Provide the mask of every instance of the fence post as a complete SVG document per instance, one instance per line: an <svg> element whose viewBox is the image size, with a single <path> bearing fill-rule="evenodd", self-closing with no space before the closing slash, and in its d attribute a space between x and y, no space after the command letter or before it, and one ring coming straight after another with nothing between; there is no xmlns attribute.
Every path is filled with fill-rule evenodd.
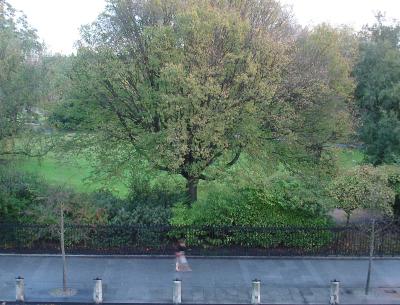
<svg viewBox="0 0 400 305"><path fill-rule="evenodd" d="M331 280L330 291L330 303L331 305L335 305L339 304L339 297L340 289L339 284L340 286L340 281L337 281L335 278L332 282Z"/></svg>
<svg viewBox="0 0 400 305"><path fill-rule="evenodd" d="M173 303L176 304L181 304L182 300L181 295L182 290L181 289L181 280L177 279L176 278L173 282Z"/></svg>
<svg viewBox="0 0 400 305"><path fill-rule="evenodd" d="M23 302L25 301L24 288L24 278L23 278L19 276L16 279L16 301L19 302Z"/></svg>
<svg viewBox="0 0 400 305"><path fill-rule="evenodd" d="M256 279L255 278L252 282L252 293L251 304L260 304L261 299L260 290L260 280Z"/></svg>
<svg viewBox="0 0 400 305"><path fill-rule="evenodd" d="M99 304L100 304L103 302L102 287L102 279L98 278L94 278L95 284L93 292L93 299L94 303Z"/></svg>

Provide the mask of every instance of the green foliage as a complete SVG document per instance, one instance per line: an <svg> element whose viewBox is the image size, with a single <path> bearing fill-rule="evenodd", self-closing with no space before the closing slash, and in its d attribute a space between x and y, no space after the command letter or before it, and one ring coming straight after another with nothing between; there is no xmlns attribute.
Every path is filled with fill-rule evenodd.
<svg viewBox="0 0 400 305"><path fill-rule="evenodd" d="M395 198L393 208L393 212L396 218L400 216L400 167L397 165L384 165L379 167L379 170L387 175L388 179L388 183L389 187L393 190L395 194Z"/></svg>
<svg viewBox="0 0 400 305"><path fill-rule="evenodd" d="M362 164L365 159L365 155L361 149L353 148L338 148L340 149L335 149L336 155L337 153L338 163L338 167L342 169L349 169L355 166Z"/></svg>
<svg viewBox="0 0 400 305"><path fill-rule="evenodd" d="M65 153L58 154L49 153L44 156L39 158L23 157L13 158L10 161L15 169L27 175L35 175L39 176L48 184L53 186L62 185L71 188L76 192L87 193L94 193L103 189L112 191L115 196L122 197L127 197L129 193L128 188L128 180L123 178L113 180L109 179L107 183L98 179L92 181L91 177L97 174L93 165L83 156L71 156Z"/></svg>
<svg viewBox="0 0 400 305"><path fill-rule="evenodd" d="M59 130L66 131L75 131L82 128L82 124L86 121L85 120L89 115L87 112L86 114L80 106L78 101L69 101L60 104L55 107L48 119L50 124L55 127Z"/></svg>
<svg viewBox="0 0 400 305"><path fill-rule="evenodd" d="M331 240L329 232L316 233L311 228L326 228L330 223L329 219L314 212L296 207L286 203L286 193L280 193L279 189L262 192L248 189L235 191L230 189L229 192L210 192L206 199L200 200L189 209L183 204L176 204L173 209L173 216L170 223L179 226L199 226L198 230L191 230L186 237L189 246L242 245L256 247L302 247L309 249L322 246ZM208 236L206 230L201 230L201 226L227 226L272 227L280 228L280 230L255 233L240 232L228 229L213 236ZM285 231L286 227L296 227L301 228L293 239L288 240ZM183 228L182 232L178 231L174 234L181 234L186 231Z"/></svg>
<svg viewBox="0 0 400 305"><path fill-rule="evenodd" d="M76 94L80 97L82 104L89 104L99 119L95 128L108 134L107 140L115 141L138 154L155 168L181 175L189 182L187 186L191 201L196 200L198 180L205 179L204 172L211 165L219 164L222 172L227 165L235 163L242 150L261 145L258 136L262 128L268 135L277 131L271 127L267 128L265 122L273 123L279 121L275 113L282 103L273 99L280 77L282 65L286 62L286 51L289 46L283 42L285 35L293 29L288 15L276 2L244 1L231 2L202 0L198 1L144 1L114 0L93 25L84 27L82 31L83 39L75 62L73 75ZM215 162L227 159L224 163Z"/></svg>
<svg viewBox="0 0 400 305"><path fill-rule="evenodd" d="M41 194L46 191L46 186L37 176L18 173L12 168L5 165L0 165L0 218L2 222L16 222L30 219L28 211L36 202L38 197Z"/></svg>
<svg viewBox="0 0 400 305"><path fill-rule="evenodd" d="M16 11L5 1L1 0L0 4L2 8L0 12L0 113L0 153L9 153L13 150L12 143L12 138L25 129L25 123L31 118L32 114L31 109L39 99L40 93L40 88L39 81L40 77L39 60L42 48L39 42L35 31L28 24L25 16L21 15Z"/></svg>
<svg viewBox="0 0 400 305"><path fill-rule="evenodd" d="M124 204L110 209L114 212L110 221L112 224L138 224L142 225L157 224L168 224L171 214L171 206L178 201L184 199L182 185L181 188L170 180L165 177L163 180L158 180L153 177L147 177L141 180L137 179L134 180L129 198L122 203Z"/></svg>
<svg viewBox="0 0 400 305"><path fill-rule="evenodd" d="M74 56L65 56L58 54L53 55L43 54L41 61L42 76L41 83L41 101L40 105L45 109L50 112L52 111L54 106L59 106L62 101L68 100L71 87L71 81L70 77Z"/></svg>
<svg viewBox="0 0 400 305"><path fill-rule="evenodd" d="M38 202L30 208L28 212L33 218L35 223L42 224L60 224L60 215L61 207L64 211L65 223L67 224L71 223L76 224L106 224L108 220L108 213L105 209L96 205L89 195L74 192L66 187L56 187L49 187L46 193L44 193Z"/></svg>
<svg viewBox="0 0 400 305"><path fill-rule="evenodd" d="M393 190L396 194L396 195L400 195L400 167L396 165L385 165L379 167L380 172L384 173L388 178L388 184Z"/></svg>
<svg viewBox="0 0 400 305"><path fill-rule="evenodd" d="M376 165L384 163L397 163L400 155L400 113L399 109L400 97L400 24L385 25L382 16L378 16L377 23L373 26L365 29L363 40L360 49L360 57L354 72L356 78L358 82L357 86L356 95L362 118L362 123L360 131L360 137L366 145L367 160Z"/></svg>
<svg viewBox="0 0 400 305"><path fill-rule="evenodd" d="M390 215L393 213L394 193L393 189L390 187L387 174L379 168L375 168L366 164L365 166L358 166L344 172L340 175L332 182L331 191L331 195L337 202L336 207L342 209L346 212L348 217L347 220L348 222L353 210L360 208L364 208L385 213Z"/></svg>
<svg viewBox="0 0 400 305"><path fill-rule="evenodd" d="M112 175L119 174L126 168L134 168L138 160L147 162L152 168L183 176L187 181L186 189L191 202L197 200L197 188L200 180L220 179L231 165L237 162L243 153L247 159L264 158L263 162L280 160L284 164L308 158L308 162L323 163L324 170L328 170L326 165L325 148L333 142L346 140L353 128L351 95L354 88L354 82L350 75L356 54L356 39L349 29L321 25L311 30L297 30L286 11L275 1L190 1L170 0L162 2L153 1L112 0L94 24L82 27L82 39L77 56L73 58L72 79L72 91L65 103L54 110L51 120L57 127L86 131L75 135L81 139L68 145L80 151L84 148L91 151L101 173L106 168Z"/></svg>
<svg viewBox="0 0 400 305"><path fill-rule="evenodd" d="M318 184L316 181L317 177L306 179L283 173L275 175L270 181L267 190L259 193L260 199L266 202L270 202L286 210L294 211L299 210L301 215L303 212L318 215L324 215L330 208L329 202L330 200L325 190L324 186L325 182L320 179Z"/></svg>
<svg viewBox="0 0 400 305"><path fill-rule="evenodd" d="M76 186L76 191L49 186L35 178L8 172L0 176L0 216L6 220L34 221L40 223L58 223L60 204L65 207L67 223L93 224L163 224L209 226L303 227L295 238L288 240L284 231L251 233L231 231L210 236L203 230L191 231L187 237L191 245L242 245L258 247L321 247L331 240L329 233L318 235L311 229L329 225L330 221L324 216L331 205L326 186L337 171L333 143L348 140L354 127L352 96L355 84L351 74L358 50L361 55L354 73L358 82L357 96L362 116L361 135L367 145L367 153L372 163L397 162L400 149L399 96L400 81L399 27L379 24L367 30L359 50L354 35L348 28L334 28L324 24L310 29L298 29L286 11L276 1L240 0L236 1L214 0L110 0L105 11L93 24L82 28L82 39L76 56L42 56L35 32L6 3L0 18L0 139L5 152L11 151L7 145L23 141L23 137L17 138L32 115L32 108L40 97L45 108L51 112L48 122L58 129L72 132L59 138L58 149L64 162L61 166L52 153L39 161L20 160L20 169L44 172L52 184ZM397 172L358 166L340 175L329 190L337 205L350 214L357 207L378 208L390 213L394 194L399 188ZM99 190L100 184L82 184L92 179L107 181L110 189L127 191L122 182L131 181L128 199L120 199L107 192L85 194L76 192ZM198 185L202 195L192 208L186 206L185 189L192 202L196 201ZM65 154L71 150L82 153L73 165ZM345 168L355 165L347 159ZM67 242L81 242L85 236Z"/></svg>
<svg viewBox="0 0 400 305"><path fill-rule="evenodd" d="M351 30L346 28L334 28L323 23L309 31L304 29L299 35L285 75L281 94L284 99L291 102L294 118L290 124L295 142L300 144L300 150L303 146L306 151L316 162L320 162L324 152L329 144L339 141L346 141L353 129L352 104L352 96L354 88L354 81L351 75L353 64L355 60L357 42Z"/></svg>
<svg viewBox="0 0 400 305"><path fill-rule="evenodd" d="M126 225L149 225L168 224L171 214L170 208L175 203L184 199L184 185L181 179L177 180L170 176L157 174L153 171L149 173L142 168L142 171L138 171L134 177L132 177L130 191L129 195L125 199L118 198L110 192L97 192L89 196L93 205L107 210L109 224Z"/></svg>
<svg viewBox="0 0 400 305"><path fill-rule="evenodd" d="M108 211L102 204L97 195L77 193L64 187L64 188L50 186L44 181L37 176L31 173L22 173L9 166L0 165L0 219L4 222L12 222L54 224L59 222L59 211L58 207L59 201L56 195L59 193L63 195L62 200L66 207L66 221L70 223L82 224L107 223L108 219ZM113 198L111 195L108 199Z"/></svg>

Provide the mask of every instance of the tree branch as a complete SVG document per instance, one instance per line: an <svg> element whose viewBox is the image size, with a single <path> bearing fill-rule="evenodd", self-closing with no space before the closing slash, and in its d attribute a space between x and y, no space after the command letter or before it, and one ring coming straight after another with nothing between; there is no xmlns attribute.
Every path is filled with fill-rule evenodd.
<svg viewBox="0 0 400 305"><path fill-rule="evenodd" d="M154 168L161 171L171 172L171 171L168 167L159 165L155 165Z"/></svg>
<svg viewBox="0 0 400 305"><path fill-rule="evenodd" d="M52 145L50 148L46 149L47 150L41 153L39 153L33 154L27 151L20 150L16 151L0 152L0 156L13 155L21 155L31 157L43 157L49 153L55 146L56 145Z"/></svg>
<svg viewBox="0 0 400 305"><path fill-rule="evenodd" d="M212 181L216 180L216 177L210 177L203 174L202 173L199 177L200 180L208 181Z"/></svg>
<svg viewBox="0 0 400 305"><path fill-rule="evenodd" d="M229 167L234 165L238 160L241 154L242 150L241 146L238 151L236 153L234 157L230 162L226 164L226 167Z"/></svg>

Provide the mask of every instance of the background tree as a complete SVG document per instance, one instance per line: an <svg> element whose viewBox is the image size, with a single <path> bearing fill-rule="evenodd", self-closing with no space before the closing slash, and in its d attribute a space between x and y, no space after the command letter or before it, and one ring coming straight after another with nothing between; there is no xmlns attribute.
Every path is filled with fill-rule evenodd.
<svg viewBox="0 0 400 305"><path fill-rule="evenodd" d="M209 178L209 167L220 170L237 162L242 151L260 144L261 130L264 138L277 137L277 131L273 128L262 129L268 120L268 127L279 121L276 111L281 108L284 101L272 99L281 78L281 68L287 59L288 44L283 42L292 32L290 16L274 1L162 1L150 1L114 0L109 2L106 10L93 25L85 27L82 32L83 37L74 68L74 77L77 95L84 101L83 107L91 106L92 116L96 115L98 119L94 121L95 129L107 133L108 142L126 143L125 148L149 161L153 167L183 176L187 182L187 192L191 203L197 199L197 187L200 180Z"/></svg>
<svg viewBox="0 0 400 305"><path fill-rule="evenodd" d="M400 24L385 25L383 15L378 15L376 24L371 27L366 27L363 34L360 49L360 58L354 72L358 83L357 85L356 96L361 114L362 124L360 131L360 138L365 143L367 156L368 160L376 165L384 163L399 162L400 148L400 37Z"/></svg>
<svg viewBox="0 0 400 305"><path fill-rule="evenodd" d="M39 80L40 76L39 61L42 50L42 46L39 42L35 30L30 27L24 15L14 9L5 0L0 0L0 4L2 8L0 11L0 112L0 154L13 153L13 138L27 127L25 125L32 117L32 106L39 100L40 92Z"/></svg>
<svg viewBox="0 0 400 305"><path fill-rule="evenodd" d="M339 141L346 141L353 130L352 98L354 90L354 81L351 74L357 53L357 40L350 28L334 28L325 24L321 24L310 30L306 29L302 30L297 38L291 59L286 68L281 90L279 92L284 100L288 101L292 107L294 118L291 122L291 130L300 150L302 146L315 162L319 162L327 146Z"/></svg>
<svg viewBox="0 0 400 305"><path fill-rule="evenodd" d="M395 194L395 200L393 208L394 215L399 218L400 214L400 167L396 165L390 164L392 165L387 165L379 166L380 171L384 172L388 177L388 179L389 185L394 192Z"/></svg>
<svg viewBox="0 0 400 305"><path fill-rule="evenodd" d="M41 71L42 79L40 83L41 85L41 98L40 105L49 112L51 112L53 108L68 98L68 92L70 92L71 86L71 81L70 77L73 60L73 56L67 56L59 54L52 55L44 54L41 59Z"/></svg>
<svg viewBox="0 0 400 305"><path fill-rule="evenodd" d="M393 189L389 185L388 176L378 168L366 165L367 166L359 166L341 174L332 182L331 191L331 195L337 202L336 207L345 211L347 215L347 224L349 224L350 217L354 210L364 208L374 212L379 212L388 215L392 215L395 196Z"/></svg>

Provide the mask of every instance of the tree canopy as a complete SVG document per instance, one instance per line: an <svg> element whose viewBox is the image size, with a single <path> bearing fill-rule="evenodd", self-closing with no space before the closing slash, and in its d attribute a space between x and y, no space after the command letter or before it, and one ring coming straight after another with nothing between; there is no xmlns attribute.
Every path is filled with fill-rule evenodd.
<svg viewBox="0 0 400 305"><path fill-rule="evenodd" d="M110 141L125 141L133 145L134 149L156 168L181 175L187 180L190 200L195 201L197 197L197 185L200 179L207 179L207 169L212 165L221 169L235 163L245 148L258 145L263 138L273 137L277 139L279 118L277 114L283 106L284 101L274 98L281 78L282 66L286 63L289 44L283 43L292 30L290 16L274 1L162 1L143 1L122 0L109 2L106 10L94 24L83 28L83 37L74 68L74 76L79 94L84 96L85 103L93 106L104 119L99 120L99 128L111 135Z"/></svg>
<svg viewBox="0 0 400 305"><path fill-rule="evenodd" d="M347 215L347 224L349 221L350 217L354 210L363 208L389 215L393 215L393 206L395 198L395 193L390 185L389 178L386 172L380 168L373 167L369 165L365 165L356 167L341 174L332 183L331 194L337 202L337 207L344 210Z"/></svg>
<svg viewBox="0 0 400 305"><path fill-rule="evenodd" d="M360 110L362 125L360 131L360 138L365 143L368 160L372 163L376 165L384 163L394 163L399 161L400 151L400 37L400 24L386 25L382 16L379 15L377 22L374 26L365 28L362 42L360 46L360 57L354 73L358 82L356 92L356 96Z"/></svg>
<svg viewBox="0 0 400 305"><path fill-rule="evenodd" d="M32 107L39 100L40 84L38 80L40 71L38 64L42 50L42 46L39 42L35 30L30 27L25 16L21 14L10 6L6 1L0 0L0 104L0 154L10 152L9 141L23 129L27 120L30 116Z"/></svg>
<svg viewBox="0 0 400 305"><path fill-rule="evenodd" d="M293 105L296 118L293 122L292 129L296 135L297 141L302 144L315 161L319 161L327 145L340 141L347 141L353 129L353 104L354 80L351 75L357 53L357 42L354 34L349 28L334 28L324 23L310 30L303 30L296 42L296 48L284 79L283 93L285 99Z"/></svg>

